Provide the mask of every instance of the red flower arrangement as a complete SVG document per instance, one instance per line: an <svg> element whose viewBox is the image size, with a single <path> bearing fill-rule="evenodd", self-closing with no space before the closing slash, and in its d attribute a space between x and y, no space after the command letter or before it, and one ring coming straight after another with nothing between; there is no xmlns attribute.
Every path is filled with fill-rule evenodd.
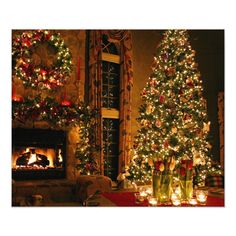
<svg viewBox="0 0 236 236"><path fill-rule="evenodd" d="M181 160L180 164L179 175L180 173L180 178L185 178L187 180L192 178L193 174L193 162L192 160L184 159L186 160Z"/></svg>
<svg viewBox="0 0 236 236"><path fill-rule="evenodd" d="M175 166L175 161L174 157L169 158L164 160L159 160L155 162L154 163L154 171L158 172L162 172L166 173L170 171L172 172L174 170Z"/></svg>
<svg viewBox="0 0 236 236"><path fill-rule="evenodd" d="M179 172L179 176L181 192L181 197L183 201L187 201L190 199L191 199L193 192L193 161L188 159L183 159L185 160L181 160L180 165Z"/></svg>

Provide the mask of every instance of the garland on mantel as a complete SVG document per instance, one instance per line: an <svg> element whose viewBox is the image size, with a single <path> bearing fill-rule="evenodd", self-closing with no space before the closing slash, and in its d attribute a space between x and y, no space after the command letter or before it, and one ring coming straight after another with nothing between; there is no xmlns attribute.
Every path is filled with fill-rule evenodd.
<svg viewBox="0 0 236 236"><path fill-rule="evenodd" d="M21 123L25 123L29 120L33 122L38 121L45 121L54 127L64 129L68 127L75 126L79 126L79 131L80 139L76 146L75 155L77 162L76 169L82 174L95 174L98 170L97 163L94 155L97 149L95 145L94 138L94 134L95 118L97 114L96 110L92 109L84 103L80 102L77 104L73 104L72 102L65 100L59 103L54 99L50 97L45 97L43 100L40 95L39 95L32 99L26 98L22 101L12 101L12 119Z"/></svg>
<svg viewBox="0 0 236 236"><path fill-rule="evenodd" d="M12 42L12 48L13 78L15 77L22 80L24 86L29 87L33 89L38 89L51 90L63 86L70 74L71 70L71 54L68 47L65 44L59 33L53 33L48 30L32 30L30 31L26 31L19 35L14 36ZM38 64L35 63L32 57L35 48L42 43L46 43L52 47L56 53L54 62L49 66L43 65L42 63Z"/></svg>

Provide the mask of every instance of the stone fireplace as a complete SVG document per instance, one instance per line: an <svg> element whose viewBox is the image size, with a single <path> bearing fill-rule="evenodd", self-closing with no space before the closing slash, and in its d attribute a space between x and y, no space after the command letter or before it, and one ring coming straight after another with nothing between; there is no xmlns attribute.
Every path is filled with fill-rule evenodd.
<svg viewBox="0 0 236 236"><path fill-rule="evenodd" d="M76 159L75 154L76 145L80 139L79 134L79 127L72 127L65 129L52 129L47 122L35 122L35 126L23 126L15 125L12 129L12 178L18 181L22 180L27 181L27 180L60 179L75 180L77 176L77 172L75 166Z"/></svg>
<svg viewBox="0 0 236 236"><path fill-rule="evenodd" d="M66 145L67 141L66 136L66 132L61 130L41 129L31 129L17 128L12 130L12 178L15 180L43 179L60 179L66 177Z"/></svg>

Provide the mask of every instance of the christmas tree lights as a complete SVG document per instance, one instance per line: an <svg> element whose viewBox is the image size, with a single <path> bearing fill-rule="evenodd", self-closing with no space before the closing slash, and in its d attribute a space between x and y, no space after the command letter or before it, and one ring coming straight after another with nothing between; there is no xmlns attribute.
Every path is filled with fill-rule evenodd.
<svg viewBox="0 0 236 236"><path fill-rule="evenodd" d="M129 167L130 179L133 181L140 181L144 183L151 181L154 164L160 160L167 161L171 159L175 159L175 170L177 171L181 164L181 160L192 160L194 165L194 183L197 184L201 183L209 172L216 171L216 169L212 169L211 154L211 145L209 142L209 137L210 123L207 116L207 110L206 101L203 96L203 89L201 76L195 61L195 52L190 46L188 34L186 30L166 30L163 39L159 45L152 66L153 71L149 78L146 86L141 93L143 103L140 108L140 115L138 119L140 128L134 142L134 154Z"/></svg>

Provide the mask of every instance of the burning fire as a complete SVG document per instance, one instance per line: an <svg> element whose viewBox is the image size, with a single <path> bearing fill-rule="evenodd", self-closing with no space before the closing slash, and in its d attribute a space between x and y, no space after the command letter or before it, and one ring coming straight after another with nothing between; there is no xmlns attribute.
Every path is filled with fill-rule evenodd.
<svg viewBox="0 0 236 236"><path fill-rule="evenodd" d="M13 152L13 157L12 168L21 169L44 169L51 168L62 167L63 160L62 151L61 149L56 150L52 148L34 148L28 147L25 149L21 148Z"/></svg>
<svg viewBox="0 0 236 236"><path fill-rule="evenodd" d="M36 153L31 153L30 158L28 162L28 166L29 165L33 163L37 162L37 158Z"/></svg>
<svg viewBox="0 0 236 236"><path fill-rule="evenodd" d="M60 148L58 154L59 152L58 156L58 160L60 164L61 162L62 164L63 160L61 153L61 150Z"/></svg>

